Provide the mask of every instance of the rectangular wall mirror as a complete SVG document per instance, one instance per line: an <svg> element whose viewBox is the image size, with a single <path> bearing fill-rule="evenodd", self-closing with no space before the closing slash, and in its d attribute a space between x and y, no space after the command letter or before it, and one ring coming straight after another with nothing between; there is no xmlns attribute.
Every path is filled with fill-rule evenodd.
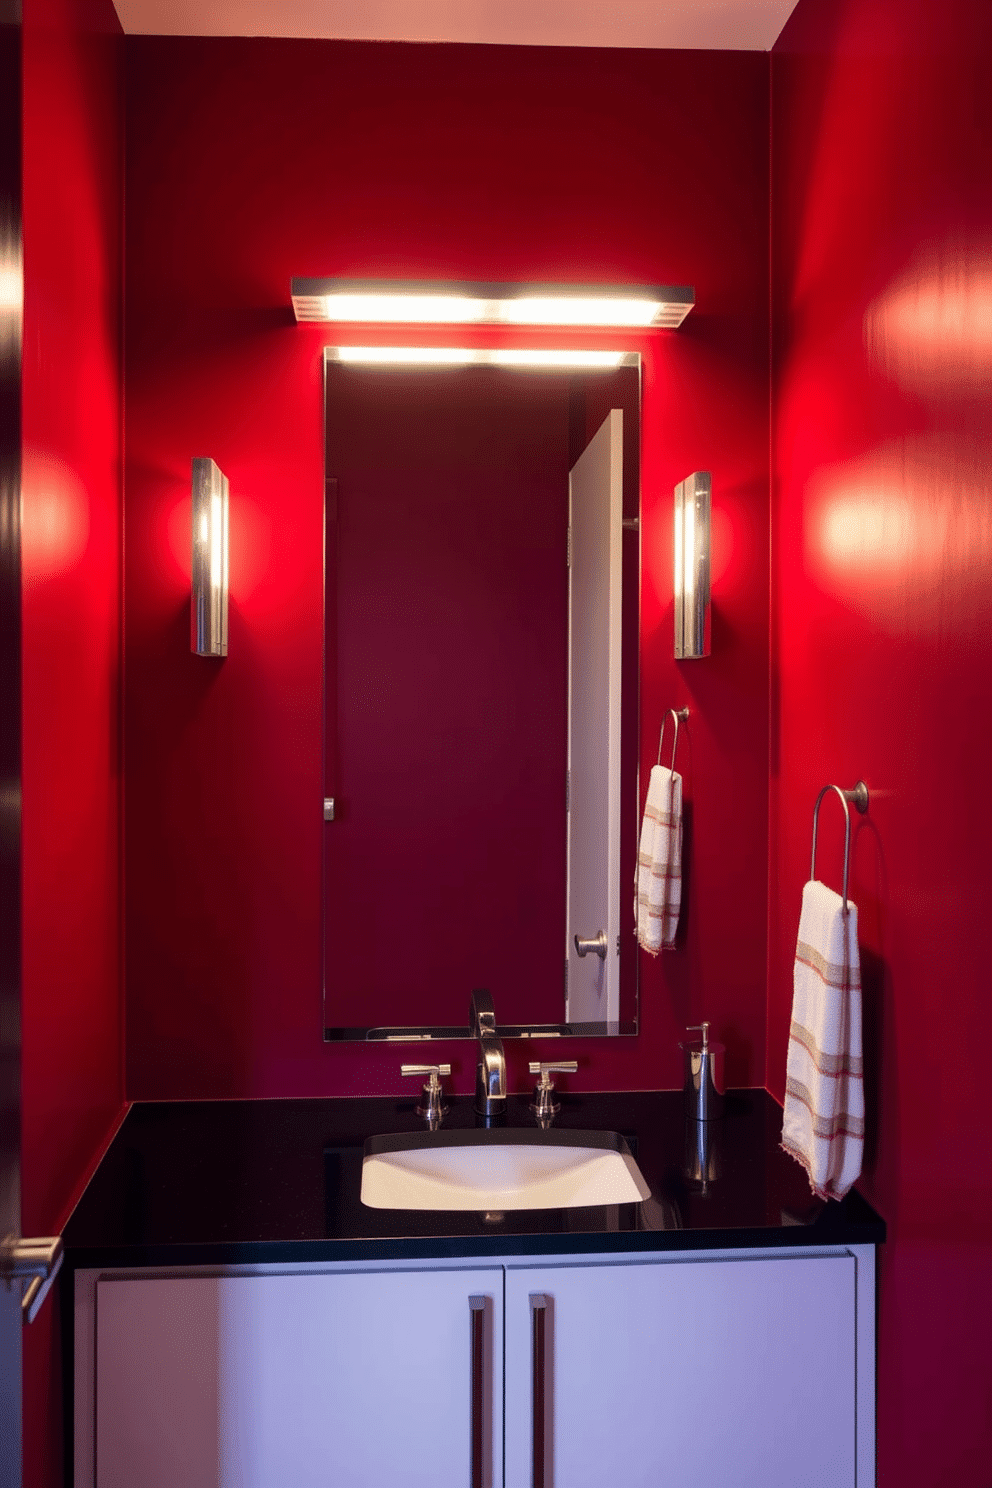
<svg viewBox="0 0 992 1488"><path fill-rule="evenodd" d="M633 909L637 823L640 371L639 360L610 371L525 370L487 365L397 367L343 363L325 354L325 657L324 1010L325 1040L466 1038L472 988L490 989L500 1031L510 1036L636 1032L638 956Z"/></svg>

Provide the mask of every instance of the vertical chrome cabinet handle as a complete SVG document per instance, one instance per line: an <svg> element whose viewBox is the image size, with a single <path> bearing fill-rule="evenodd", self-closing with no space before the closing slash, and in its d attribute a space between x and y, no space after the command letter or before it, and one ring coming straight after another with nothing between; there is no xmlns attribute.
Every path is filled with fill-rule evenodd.
<svg viewBox="0 0 992 1488"><path fill-rule="evenodd" d="M491 1441L491 1429L487 1443L486 1354L486 1323L487 1297L479 1295L469 1297L471 1329L471 1488L492 1488L488 1446Z"/></svg>
<svg viewBox="0 0 992 1488"><path fill-rule="evenodd" d="M551 1466L553 1442L552 1421L553 1360L552 1319L552 1298L544 1294L530 1294L532 1324L532 1488L553 1488L553 1470Z"/></svg>

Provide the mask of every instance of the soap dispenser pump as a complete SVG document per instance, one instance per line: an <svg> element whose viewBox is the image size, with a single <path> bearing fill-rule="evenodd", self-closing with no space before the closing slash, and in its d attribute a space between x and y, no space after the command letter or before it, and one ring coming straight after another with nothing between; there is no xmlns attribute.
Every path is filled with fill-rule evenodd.
<svg viewBox="0 0 992 1488"><path fill-rule="evenodd" d="M701 1032L701 1040L687 1040L680 1043L684 1057L684 1093L686 1118L705 1121L723 1116L725 1087L724 1074L724 1044L709 1040L709 1020L703 1020L700 1025L689 1026L686 1032Z"/></svg>

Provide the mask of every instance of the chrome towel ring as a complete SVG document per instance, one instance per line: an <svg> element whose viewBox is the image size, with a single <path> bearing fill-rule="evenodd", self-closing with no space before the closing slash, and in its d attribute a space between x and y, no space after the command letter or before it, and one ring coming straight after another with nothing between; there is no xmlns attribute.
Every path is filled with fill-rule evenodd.
<svg viewBox="0 0 992 1488"><path fill-rule="evenodd" d="M817 798L813 813L812 850L810 880L815 879L815 864L819 808L826 794L831 791L835 792L841 800L845 814L845 836L843 882L843 908L846 912L848 905L848 892L851 826L849 804L852 803L861 815L868 810L869 794L867 785L862 779L849 791L832 784L824 786Z"/></svg>
<svg viewBox="0 0 992 1488"><path fill-rule="evenodd" d="M660 765L666 724L669 716L674 719L674 734L672 750L672 759L670 768L674 771L679 727L679 723L687 721L689 716L689 710L687 706L677 710L669 708L663 717L659 738L657 764Z"/></svg>

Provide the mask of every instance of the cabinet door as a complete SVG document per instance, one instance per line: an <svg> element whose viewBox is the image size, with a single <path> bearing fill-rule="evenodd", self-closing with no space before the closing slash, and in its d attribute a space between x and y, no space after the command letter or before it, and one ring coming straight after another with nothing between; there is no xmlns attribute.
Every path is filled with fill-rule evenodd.
<svg viewBox="0 0 992 1488"><path fill-rule="evenodd" d="M502 1270L473 1270L100 1280L97 1290L96 1397L96 1488L391 1488L435 1488L439 1481L496 1488L502 1484Z"/></svg>
<svg viewBox="0 0 992 1488"><path fill-rule="evenodd" d="M855 1261L846 1254L824 1257L508 1269L506 1283L506 1483L554 1488L598 1488L612 1480L631 1488L690 1483L697 1488L852 1488L855 1482Z"/></svg>

